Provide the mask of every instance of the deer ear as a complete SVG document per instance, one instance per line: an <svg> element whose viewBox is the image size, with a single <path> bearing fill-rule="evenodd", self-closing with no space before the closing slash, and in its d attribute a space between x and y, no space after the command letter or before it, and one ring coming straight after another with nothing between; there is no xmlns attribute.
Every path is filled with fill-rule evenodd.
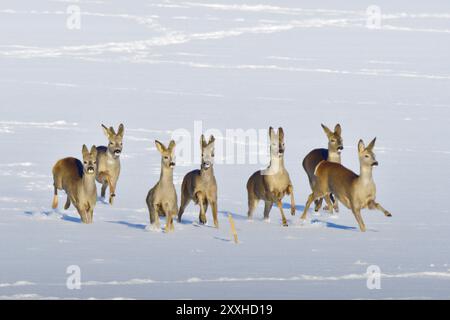
<svg viewBox="0 0 450 320"><path fill-rule="evenodd" d="M269 130L269 135L270 139L274 134L274 130L273 127L270 127Z"/></svg>
<svg viewBox="0 0 450 320"><path fill-rule="evenodd" d="M121 137L125 136L124 135L124 126L125 125L121 124L119 126L117 135Z"/></svg>
<svg viewBox="0 0 450 320"><path fill-rule="evenodd" d="M200 143L202 150L207 144L207 143L204 135L202 134L201 136Z"/></svg>
<svg viewBox="0 0 450 320"><path fill-rule="evenodd" d="M110 131L112 135L116 135L115 129L111 126L109 129L109 131Z"/></svg>
<svg viewBox="0 0 450 320"><path fill-rule="evenodd" d="M96 157L97 155L97 149L95 145L94 144L91 148L90 155Z"/></svg>
<svg viewBox="0 0 450 320"><path fill-rule="evenodd" d="M325 133L328 137L333 134L329 128L323 124L321 124L322 127Z"/></svg>
<svg viewBox="0 0 450 320"><path fill-rule="evenodd" d="M168 147L169 152L173 153L174 150L176 146L176 142L173 140L171 140Z"/></svg>
<svg viewBox="0 0 450 320"><path fill-rule="evenodd" d="M215 142L215 138L212 134L209 139L208 145L209 144L210 145L214 143Z"/></svg>
<svg viewBox="0 0 450 320"><path fill-rule="evenodd" d="M338 123L335 127L334 131L335 133L336 134L340 136L341 136L342 131L340 123L339 125Z"/></svg>
<svg viewBox="0 0 450 320"><path fill-rule="evenodd" d="M369 144L366 149L370 151L372 151L375 145L376 141L376 136Z"/></svg>
<svg viewBox="0 0 450 320"><path fill-rule="evenodd" d="M110 133L109 128L106 127L106 126L102 124L102 126L104 133L108 138L110 137Z"/></svg>
<svg viewBox="0 0 450 320"><path fill-rule="evenodd" d="M278 130L279 139L280 141L284 141L284 131L282 127L281 126Z"/></svg>
<svg viewBox="0 0 450 320"><path fill-rule="evenodd" d="M160 142L157 140L155 140L155 144L157 149L160 153L163 153L166 149L164 145Z"/></svg>
<svg viewBox="0 0 450 320"><path fill-rule="evenodd" d="M358 143L358 152L361 153L365 150L365 145L362 139L360 139Z"/></svg>
<svg viewBox="0 0 450 320"><path fill-rule="evenodd" d="M82 154L84 159L85 158L89 156L89 151L86 145L83 145L82 150Z"/></svg>

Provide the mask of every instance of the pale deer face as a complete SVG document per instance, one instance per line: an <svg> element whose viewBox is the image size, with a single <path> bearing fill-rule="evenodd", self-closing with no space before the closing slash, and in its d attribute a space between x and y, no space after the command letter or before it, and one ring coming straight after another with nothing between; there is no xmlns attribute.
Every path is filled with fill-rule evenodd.
<svg viewBox="0 0 450 320"><path fill-rule="evenodd" d="M213 166L215 154L214 153L214 144L215 140L214 136L210 136L209 142L207 142L204 136L204 135L201 136L201 140L202 160L201 167L203 170L207 170L211 168Z"/></svg>
<svg viewBox="0 0 450 320"><path fill-rule="evenodd" d="M90 175L94 175L96 173L97 169L97 151L96 146L92 146L90 153L86 145L83 145L82 153L83 157L83 170L84 174Z"/></svg>
<svg viewBox="0 0 450 320"><path fill-rule="evenodd" d="M124 124L120 124L117 134L116 133L113 127L107 128L106 126L102 125L104 132L108 139L108 150L109 152L115 159L119 158L122 152L123 148Z"/></svg>
<svg viewBox="0 0 450 320"><path fill-rule="evenodd" d="M155 141L156 146L162 157L162 163L163 167L172 169L176 166L175 159L175 150L176 142L172 140L167 148L160 142L159 141Z"/></svg>
<svg viewBox="0 0 450 320"><path fill-rule="evenodd" d="M335 127L334 132L329 129L329 128L322 124L323 125L321 125L328 139L328 150L332 152L336 152L340 154L343 149L344 149L343 144L343 140L341 136L342 130L340 124L337 124Z"/></svg>
<svg viewBox="0 0 450 320"><path fill-rule="evenodd" d="M366 148L364 144L364 143L361 139L358 144L358 150L360 162L363 166L378 166L378 162L375 155L373 151L374 145L375 147L376 138L374 138L369 144Z"/></svg>
<svg viewBox="0 0 450 320"><path fill-rule="evenodd" d="M284 156L285 148L284 136L284 132L282 128L279 128L277 134L272 127L269 128L270 148L271 156L273 157L277 157L281 158Z"/></svg>

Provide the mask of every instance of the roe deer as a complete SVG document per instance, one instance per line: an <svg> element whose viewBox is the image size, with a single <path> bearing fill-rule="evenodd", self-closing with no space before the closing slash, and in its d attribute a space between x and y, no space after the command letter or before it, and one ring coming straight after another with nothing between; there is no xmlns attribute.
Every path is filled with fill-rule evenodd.
<svg viewBox="0 0 450 320"><path fill-rule="evenodd" d="M316 182L316 178L314 174L316 168L319 163L324 160L341 164L341 152L343 149L343 140L341 136L342 132L340 124L337 124L335 127L334 132L324 125L322 123L321 125L328 139L328 149L317 149L313 150L304 158L303 163L303 167L306 172L308 176L310 187L311 185L311 190L314 190L314 186ZM321 198L315 201L315 211L318 212L322 205L323 199ZM337 213L339 210L337 201L334 201L334 208ZM325 210L329 210L327 207ZM333 198L330 199L334 200Z"/></svg>
<svg viewBox="0 0 450 320"><path fill-rule="evenodd" d="M323 161L317 166L315 174L317 178L317 182L314 187L313 193L309 197L301 219L305 219L308 210L312 202L317 199L324 196L329 206L331 202L329 197L330 193L334 194L336 198L352 211L357 221L362 232L367 231L361 215L361 209L367 208L372 209L377 209L383 212L388 217L393 216L379 204L375 201L376 197L376 187L372 175L373 167L378 165L373 149L375 145L376 138L366 147L361 139L358 144L358 151L360 166L360 174L359 176L350 170L339 164L327 161ZM334 210L330 205L330 211Z"/></svg>
<svg viewBox="0 0 450 320"><path fill-rule="evenodd" d="M147 205L149 209L151 227L159 229L160 225L159 218L160 215L166 215L166 221L165 232L174 231L173 220L173 216L176 216L178 211L177 196L174 184L173 183L173 170L175 166L175 141L172 140L167 149L160 141L155 141L156 146L162 157L161 164L161 174L158 182L149 192L146 199Z"/></svg>
<svg viewBox="0 0 450 320"><path fill-rule="evenodd" d="M67 210L72 202L83 222L89 224L93 222L93 213L97 199L97 191L95 181L95 176L97 168L97 150L95 146L92 147L90 153L85 144L82 150L83 162L77 159L69 157L58 161L53 168L54 190L53 209L58 208L58 190L64 190L67 195L67 200L64 209Z"/></svg>
<svg viewBox="0 0 450 320"><path fill-rule="evenodd" d="M200 224L207 224L206 213L209 204L212 208L214 224L217 229L219 226L217 208L217 185L213 170L214 152L214 145L215 139L212 135L207 143L203 134L200 141L202 154L201 157L201 169L192 171L190 172L184 177L181 190L181 203L178 215L178 220L180 223L185 209L190 202L192 200L200 206L199 220Z"/></svg>
<svg viewBox="0 0 450 320"><path fill-rule="evenodd" d="M98 167L96 180L102 185L101 193L101 197L105 198L107 188L110 187L110 193L109 202L112 206L114 200L117 182L119 178L121 166L120 163L120 157L123 147L124 125L120 124L117 135L113 127L107 128L106 126L102 125L103 130L109 141L108 146L99 146L97 149L97 157Z"/></svg>
<svg viewBox="0 0 450 320"><path fill-rule="evenodd" d="M291 214L295 216L295 204L293 187L288 173L284 166L284 155L285 151L284 132L281 127L276 134L271 126L269 130L270 144L270 154L271 160L268 168L255 172L250 178L247 184L248 198L248 218L252 219L253 213L257 206L259 201L262 200L265 202L264 217L265 221L269 219L269 214L274 203L276 203L281 213L282 221L283 226L288 226L283 210L282 200L286 194L291 196Z"/></svg>

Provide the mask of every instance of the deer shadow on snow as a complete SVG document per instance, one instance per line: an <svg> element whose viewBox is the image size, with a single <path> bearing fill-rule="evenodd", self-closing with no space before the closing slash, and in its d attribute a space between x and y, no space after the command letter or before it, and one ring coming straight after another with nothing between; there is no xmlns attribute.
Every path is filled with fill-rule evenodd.
<svg viewBox="0 0 450 320"><path fill-rule="evenodd" d="M325 224L323 225L327 228L335 229L344 230L358 231L358 228L339 224L327 221L322 220L317 218L315 218L311 220L311 224L320 223ZM296 205L295 207L296 211L300 212L304 212L305 206L303 205ZM292 206L288 203L283 203L283 209L290 209L291 207ZM275 204L274 207L276 207Z"/></svg>
<svg viewBox="0 0 450 320"><path fill-rule="evenodd" d="M24 211L23 213L28 216L33 217L41 216L42 217L51 218L53 217L61 220L80 224L82 223L81 218L77 217L71 216L65 213L61 213L57 211L52 211L46 210L48 211L33 212L35 211Z"/></svg>

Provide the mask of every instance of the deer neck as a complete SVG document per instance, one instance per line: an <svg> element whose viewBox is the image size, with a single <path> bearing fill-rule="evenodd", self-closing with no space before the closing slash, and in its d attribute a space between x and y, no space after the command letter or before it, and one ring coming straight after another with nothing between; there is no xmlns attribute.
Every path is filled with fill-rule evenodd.
<svg viewBox="0 0 450 320"><path fill-rule="evenodd" d="M116 163L120 162L120 157L115 157L113 152L109 150L109 149L108 147L107 156L107 161L110 163Z"/></svg>
<svg viewBox="0 0 450 320"><path fill-rule="evenodd" d="M277 155L278 156L273 156L272 155L270 164L267 170L271 173L274 174L280 173L283 172L284 168L284 156L280 157Z"/></svg>
<svg viewBox="0 0 450 320"><path fill-rule="evenodd" d="M91 175L85 174L84 174L82 179L82 183L83 189L86 194L90 194L94 192L96 192L95 177L97 175L93 174L89 174Z"/></svg>
<svg viewBox="0 0 450 320"><path fill-rule="evenodd" d="M207 170L201 168L200 174L201 172L201 177L205 180L209 180L213 178L214 176L214 171L213 167L211 167Z"/></svg>
<svg viewBox="0 0 450 320"><path fill-rule="evenodd" d="M341 164L341 156L339 152L335 151L329 149L328 153L328 157L327 161Z"/></svg>
<svg viewBox="0 0 450 320"><path fill-rule="evenodd" d="M371 166L364 165L360 165L360 176L359 178L361 182L365 185L366 184L373 183L373 178L372 173L373 167Z"/></svg>
<svg viewBox="0 0 450 320"><path fill-rule="evenodd" d="M162 168L160 178L160 182L163 184L173 184L173 168L168 168L163 165L162 164Z"/></svg>

